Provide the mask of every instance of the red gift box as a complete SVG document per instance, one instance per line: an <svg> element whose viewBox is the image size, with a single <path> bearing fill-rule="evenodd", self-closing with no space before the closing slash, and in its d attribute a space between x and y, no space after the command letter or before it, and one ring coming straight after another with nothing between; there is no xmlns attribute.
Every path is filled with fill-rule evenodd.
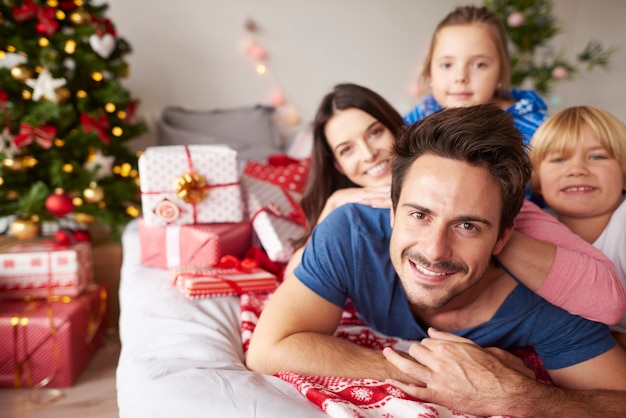
<svg viewBox="0 0 626 418"><path fill-rule="evenodd" d="M235 268L229 268L207 267L208 268L178 270L173 273L172 280L175 286L187 297L191 299L231 295L239 295L251 292L270 292L275 290L279 283L279 279L275 275L257 267L243 270Z"/></svg>
<svg viewBox="0 0 626 418"><path fill-rule="evenodd" d="M178 225L212 223L237 223L246 219L239 179L239 170L236 151L225 145L182 145L180 146L160 146L148 147L141 156L138 163L141 182L141 198L144 221L150 225Z"/></svg>
<svg viewBox="0 0 626 418"><path fill-rule="evenodd" d="M242 177L242 185L245 191L247 207L250 215L253 227L260 242L271 260L277 262L288 262L294 250L291 241L301 238L305 233L306 220L299 203L308 173L308 160L300 162L291 162L285 165L279 165L263 164L252 161L247 161Z"/></svg>
<svg viewBox="0 0 626 418"><path fill-rule="evenodd" d="M216 264L223 255L231 254L241 258L250 247L252 238L252 227L250 222L225 224L171 225L165 226L152 226L147 224L144 219L139 219L139 228L141 251L141 264L166 269L190 267L204 267Z"/></svg>
<svg viewBox="0 0 626 418"><path fill-rule="evenodd" d="M26 301L3 301L0 305L0 387L68 387L72 385L100 345L105 327L107 296L106 287L101 285L91 285L83 294L76 298L66 297L53 297L46 300Z"/></svg>
<svg viewBox="0 0 626 418"><path fill-rule="evenodd" d="M48 241L38 241L27 243L17 241L8 243L9 247L0 253L0 298L24 299L25 297L36 298L45 298L51 295L60 296L76 296L83 292L86 286L93 282L93 274L91 245L87 241L68 246Z"/></svg>

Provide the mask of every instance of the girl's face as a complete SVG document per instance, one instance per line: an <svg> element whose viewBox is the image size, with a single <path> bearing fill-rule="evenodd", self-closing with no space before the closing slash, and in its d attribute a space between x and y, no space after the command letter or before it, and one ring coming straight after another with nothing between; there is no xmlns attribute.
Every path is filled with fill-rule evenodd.
<svg viewBox="0 0 626 418"><path fill-rule="evenodd" d="M623 199L622 192L624 188L623 172L618 161L610 156L609 152L603 147L589 129L584 129L582 137L570 155L559 153L548 153L538 167L539 181L542 195L548 206L554 209L559 217L588 218L610 215L618 206Z"/></svg>
<svg viewBox="0 0 626 418"><path fill-rule="evenodd" d="M492 102L499 82L500 66L498 51L487 27L480 24L469 24L443 27L436 35L430 71L430 88L435 99L443 108L461 107L488 103Z"/></svg>
<svg viewBox="0 0 626 418"><path fill-rule="evenodd" d="M365 187L389 186L391 182L391 176L390 165L392 148L395 142L395 137L388 128L369 114L359 109L351 108L339 111L326 123L325 134L329 145L333 153L337 170L347 176L351 181L360 186Z"/></svg>

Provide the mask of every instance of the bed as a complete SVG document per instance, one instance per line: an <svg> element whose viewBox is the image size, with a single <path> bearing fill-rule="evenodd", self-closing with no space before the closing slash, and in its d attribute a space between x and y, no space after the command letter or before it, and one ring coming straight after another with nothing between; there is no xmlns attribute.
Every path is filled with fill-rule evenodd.
<svg viewBox="0 0 626 418"><path fill-rule="evenodd" d="M121 418L168 417L276 417L280 416L317 417L327 416L322 410L302 396L293 385L277 377L258 374L247 370L243 362L243 350L240 328L240 300L234 296L189 300L170 284L167 270L147 267L140 264L139 234L137 221L132 221L123 233L123 261L120 286L120 335L122 347L116 375L118 404Z"/></svg>

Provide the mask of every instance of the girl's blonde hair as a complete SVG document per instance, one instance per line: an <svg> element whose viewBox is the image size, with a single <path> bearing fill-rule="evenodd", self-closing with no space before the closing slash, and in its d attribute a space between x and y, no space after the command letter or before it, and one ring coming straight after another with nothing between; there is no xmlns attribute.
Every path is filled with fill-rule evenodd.
<svg viewBox="0 0 626 418"><path fill-rule="evenodd" d="M593 106L577 106L564 109L551 116L538 128L533 137L530 146L530 154L531 162L534 168L531 177L530 185L533 192L537 194L541 194L538 168L548 153L559 153L566 157L572 155L576 146L583 140L584 129L588 129L594 137L608 152L611 157L618 161L622 169L624 183L626 184L626 125L608 111Z"/></svg>
<svg viewBox="0 0 626 418"><path fill-rule="evenodd" d="M494 93L494 97L504 98L508 98L510 86L511 71L510 58L508 48L508 39L506 32L502 23L496 15L488 11L487 7L465 6L461 6L456 8L451 12L437 25L430 43L429 49L422 65L419 78L421 83L426 87L431 79L431 67L433 54L437 41L437 37L439 33L443 28L451 26L470 25L481 25L487 29L495 45L497 50L500 68L500 73L498 79L500 88Z"/></svg>

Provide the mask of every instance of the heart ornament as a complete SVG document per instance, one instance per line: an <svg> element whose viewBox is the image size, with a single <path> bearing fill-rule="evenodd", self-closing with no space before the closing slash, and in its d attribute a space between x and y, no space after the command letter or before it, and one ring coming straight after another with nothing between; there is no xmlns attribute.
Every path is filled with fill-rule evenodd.
<svg viewBox="0 0 626 418"><path fill-rule="evenodd" d="M115 39L112 35L107 33L101 37L96 34L92 34L89 38L89 42L91 47L97 54L103 58L107 59L115 49L116 45Z"/></svg>

